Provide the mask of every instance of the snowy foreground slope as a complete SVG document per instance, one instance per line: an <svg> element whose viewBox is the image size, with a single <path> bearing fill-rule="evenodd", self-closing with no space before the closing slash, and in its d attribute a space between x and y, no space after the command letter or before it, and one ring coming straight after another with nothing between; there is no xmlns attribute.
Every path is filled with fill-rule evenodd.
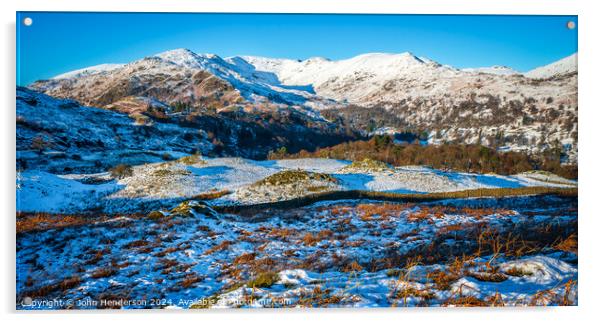
<svg viewBox="0 0 602 322"><path fill-rule="evenodd" d="M271 211L251 220L238 216L207 211L200 203L190 202L166 213L166 217L149 219L140 216L96 217L70 225L65 216L65 226L22 226L17 238L17 309L103 308L365 307L547 305L577 305L577 269L576 236L569 234L577 228L576 200L547 196L492 200L486 208L473 199L419 204L360 201L321 202L307 207ZM35 217L35 221L52 223L52 217ZM29 217L20 217L18 222L26 223Z"/></svg>
<svg viewBox="0 0 602 322"><path fill-rule="evenodd" d="M243 205L287 200L318 192L356 190L422 193L496 187L515 188L536 186L574 188L577 183L538 171L510 176L449 172L420 167L361 167L342 160L314 159L255 161L238 158L205 158L194 155L175 160L133 166L131 174L115 180L107 173L58 175L35 169L20 172L17 182L17 309L166 308L353 307L549 305L577 305L577 197L557 195L531 195L515 197L454 199L431 202L383 202L362 199L320 201L306 206L276 207L237 213L216 206Z"/></svg>
<svg viewBox="0 0 602 322"><path fill-rule="evenodd" d="M474 174L442 171L421 167L402 167L376 170L351 168L349 161L324 159L308 159L265 161L256 161L237 158L213 158L190 164L174 161L146 164L133 167L133 175L120 179L114 179L107 173L68 175L58 175L36 170L22 171L18 179L17 210L68 213L99 211L117 213L140 210L163 205L169 206L204 193L223 191L229 193L210 202L217 205L253 204L286 200L324 191L359 190L405 193L421 193L454 191L483 188L512 188L536 186L575 187L576 182L549 174L529 173L507 176L491 174ZM324 174L335 179L330 181L320 180L276 184L262 183L262 179L287 170L301 170Z"/></svg>

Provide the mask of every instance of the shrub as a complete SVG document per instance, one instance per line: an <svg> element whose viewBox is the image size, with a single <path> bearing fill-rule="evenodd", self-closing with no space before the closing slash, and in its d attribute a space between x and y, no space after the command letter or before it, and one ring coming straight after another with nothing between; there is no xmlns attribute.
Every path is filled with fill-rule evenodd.
<svg viewBox="0 0 602 322"><path fill-rule="evenodd" d="M119 164L109 170L110 173L112 177L120 179L134 175L133 174L133 170L132 166L125 164Z"/></svg>

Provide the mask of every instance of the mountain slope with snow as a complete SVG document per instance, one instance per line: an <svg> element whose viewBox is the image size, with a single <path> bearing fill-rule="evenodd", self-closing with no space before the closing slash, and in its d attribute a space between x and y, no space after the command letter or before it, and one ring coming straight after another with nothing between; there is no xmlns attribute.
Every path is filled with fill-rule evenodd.
<svg viewBox="0 0 602 322"><path fill-rule="evenodd" d="M62 74L53 77L53 79L65 79L76 78L112 71L121 67L125 64L101 64L72 71Z"/></svg>
<svg viewBox="0 0 602 322"><path fill-rule="evenodd" d="M573 73L577 73L577 68L578 54L576 53L557 61L552 63L541 67L536 68L526 73L525 72L525 76L531 78L544 79L559 75Z"/></svg>
<svg viewBox="0 0 602 322"><path fill-rule="evenodd" d="M564 151L563 161L576 162L577 146L577 85L576 54L553 64L531 71L524 76L507 67L497 66L462 70L438 63L426 57L418 57L408 52L398 54L370 53L335 61L319 57L297 60L248 56L236 56L225 58L212 54L200 55L186 49L175 49L123 65L89 68L87 72L75 72L54 79L37 81L29 87L56 97L76 99L83 104L107 108L131 97L149 98L167 104L191 107L191 111L240 111L251 114L258 110L266 112L292 108L306 115L309 121L322 120L319 110L336 110L345 119L346 109L351 105L366 108L380 107L388 110L394 117L393 123L404 123L400 131L415 131L428 132L430 143L454 142L477 143L509 150L539 153L559 147ZM348 123L363 123L364 127L373 121L369 118ZM388 122L376 127L393 127Z"/></svg>

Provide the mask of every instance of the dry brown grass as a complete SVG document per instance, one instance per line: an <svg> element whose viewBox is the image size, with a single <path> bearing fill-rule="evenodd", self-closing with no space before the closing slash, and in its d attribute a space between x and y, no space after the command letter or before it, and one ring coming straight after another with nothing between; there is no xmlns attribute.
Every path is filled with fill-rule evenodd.
<svg viewBox="0 0 602 322"><path fill-rule="evenodd" d="M460 296L458 297L453 297L445 301L442 305L445 306L451 306L472 307L486 307L491 305L489 303L474 296Z"/></svg>
<svg viewBox="0 0 602 322"><path fill-rule="evenodd" d="M91 219L84 216L38 213L28 214L22 213L17 213L16 228L16 234L35 231L45 231L45 230L83 225L91 223L100 219L98 218Z"/></svg>
<svg viewBox="0 0 602 322"><path fill-rule="evenodd" d="M577 235L576 233L572 233L567 237L563 239L561 238L556 241L553 246L554 249L572 253L577 254L578 250L578 240Z"/></svg>
<svg viewBox="0 0 602 322"><path fill-rule="evenodd" d="M466 224L452 224L440 228L437 232L437 235L450 234L448 233L461 231L465 229L466 229Z"/></svg>
<svg viewBox="0 0 602 322"><path fill-rule="evenodd" d="M316 286L310 291L305 291L305 290L300 293L298 302L295 304L301 307L327 307L333 305L338 304L342 301L342 297L337 295L333 295L331 290L327 289L323 290L320 286Z"/></svg>
<svg viewBox="0 0 602 322"><path fill-rule="evenodd" d="M92 272L90 276L97 279L100 278L104 278L112 276L116 274L117 272L116 270L111 267L101 267L103 268L98 268L98 269Z"/></svg>
<svg viewBox="0 0 602 322"><path fill-rule="evenodd" d="M480 281L487 282L502 282L508 279L508 277L502 273L496 272L466 272L465 275L476 279Z"/></svg>
<svg viewBox="0 0 602 322"><path fill-rule="evenodd" d="M94 252L93 257L83 263L86 265L91 265L96 264L103 259L105 254L110 254L111 252L109 248L104 248L106 249L101 249L97 251Z"/></svg>
<svg viewBox="0 0 602 322"><path fill-rule="evenodd" d="M149 242L145 240L141 239L140 240L136 240L128 243L125 245L124 244L124 248L130 249L133 248L138 248L146 246L150 245L149 244Z"/></svg>
<svg viewBox="0 0 602 322"><path fill-rule="evenodd" d="M139 213L107 215L103 214L93 214L89 213L68 215L64 214L55 214L39 212L16 212L16 233L19 234L31 232L39 232L54 229L60 229L95 224L108 224L107 221L112 218L124 216L133 219L137 219L145 216ZM109 223L112 227L121 228L128 227L131 223L127 221L117 221Z"/></svg>
<svg viewBox="0 0 602 322"><path fill-rule="evenodd" d="M520 277L533 275L533 273L529 271L523 269L517 266L512 266L504 271L505 274L511 276L516 277Z"/></svg>
<svg viewBox="0 0 602 322"><path fill-rule="evenodd" d="M202 281L205 279L201 276L200 276L195 273L192 273L188 275L182 280L178 283L182 288L189 288L193 286L197 283Z"/></svg>
<svg viewBox="0 0 602 322"><path fill-rule="evenodd" d="M296 229L288 228L284 228L274 227L268 232L267 233L267 237L278 238L276 239L283 240L287 240L291 237L299 233ZM266 231L269 228L265 227Z"/></svg>
<svg viewBox="0 0 602 322"><path fill-rule="evenodd" d="M154 256L159 257L163 257L168 254L173 253L179 250L175 247L169 247L161 251L155 253Z"/></svg>
<svg viewBox="0 0 602 322"><path fill-rule="evenodd" d="M369 221L377 219L385 219L389 217L399 217L400 213L408 208L413 205L405 203L404 204L390 203L381 203L375 204L369 203L367 204L361 204L355 207L359 214L360 218L365 221Z"/></svg>
<svg viewBox="0 0 602 322"><path fill-rule="evenodd" d="M576 281L568 280L559 290L551 289L543 290L536 293L531 299L528 305L535 306L546 306L555 305L568 306L575 305L574 300L573 300L576 295L576 288L577 284Z"/></svg>
<svg viewBox="0 0 602 322"><path fill-rule="evenodd" d="M346 266L341 269L342 272L351 273L353 272L354 273L360 272L364 270L364 267L357 262L358 261L353 261Z"/></svg>
<svg viewBox="0 0 602 322"><path fill-rule="evenodd" d="M245 253L235 258L233 262L236 266L237 265L247 264L255 260L256 256L256 254L254 253Z"/></svg>
<svg viewBox="0 0 602 322"><path fill-rule="evenodd" d="M429 301L435 298L435 294L431 291L427 289L418 289L414 287L410 286L405 286L395 292L392 296L395 300L401 300L404 306L407 306L408 298L420 298L424 301Z"/></svg>
<svg viewBox="0 0 602 322"><path fill-rule="evenodd" d="M318 236L313 234L309 232L304 235L303 236L301 240L304 245L309 246L313 246L317 244L322 239L318 238Z"/></svg>
<svg viewBox="0 0 602 322"><path fill-rule="evenodd" d="M25 297L36 298L44 298L55 292L60 291L64 291L75 288L81 283L82 279L78 276L71 276L61 281L43 286L39 288L24 292L21 296Z"/></svg>
<svg viewBox="0 0 602 322"><path fill-rule="evenodd" d="M202 193L195 196L191 199L200 200L211 200L220 198L224 196L232 193L231 191L227 190L214 190L216 191L211 191Z"/></svg>
<svg viewBox="0 0 602 322"><path fill-rule="evenodd" d="M448 290L451 288L451 284L459 279L461 276L454 273L447 272L440 270L435 270L428 273L427 278L431 279L434 284L436 289L441 290Z"/></svg>
<svg viewBox="0 0 602 322"><path fill-rule="evenodd" d="M316 233L312 233L308 232L301 237L301 242L307 246L313 246L323 240L332 238L334 234L331 230L327 229L320 231Z"/></svg>
<svg viewBox="0 0 602 322"><path fill-rule="evenodd" d="M213 254L213 253L225 250L229 248L233 243L234 242L226 240L215 246L206 251L204 254L207 255Z"/></svg>
<svg viewBox="0 0 602 322"><path fill-rule="evenodd" d="M407 220L410 222L420 222L424 221L433 222L433 219L431 218L432 214L429 208L425 207L421 207L419 211L416 211L411 213L407 215Z"/></svg>

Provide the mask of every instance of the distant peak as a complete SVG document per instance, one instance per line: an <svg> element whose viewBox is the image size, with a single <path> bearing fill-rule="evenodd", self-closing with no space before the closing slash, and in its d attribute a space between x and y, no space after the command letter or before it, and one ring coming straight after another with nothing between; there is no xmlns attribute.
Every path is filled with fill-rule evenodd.
<svg viewBox="0 0 602 322"><path fill-rule="evenodd" d="M177 58L194 57L194 58L198 57L198 55L192 51L188 49L184 48L178 48L180 49L175 49L162 52L154 55L154 57L157 57L169 60L170 59Z"/></svg>
<svg viewBox="0 0 602 322"><path fill-rule="evenodd" d="M202 68L206 64L208 60L222 60L218 55L209 53L200 55L188 49L184 48L177 49L166 51L155 55L152 57L157 57L165 61L167 61L176 65L191 68Z"/></svg>
<svg viewBox="0 0 602 322"><path fill-rule="evenodd" d="M176 49L168 50L155 55L156 56L161 56L179 54L185 54L196 55L192 50L185 48L178 48Z"/></svg>

